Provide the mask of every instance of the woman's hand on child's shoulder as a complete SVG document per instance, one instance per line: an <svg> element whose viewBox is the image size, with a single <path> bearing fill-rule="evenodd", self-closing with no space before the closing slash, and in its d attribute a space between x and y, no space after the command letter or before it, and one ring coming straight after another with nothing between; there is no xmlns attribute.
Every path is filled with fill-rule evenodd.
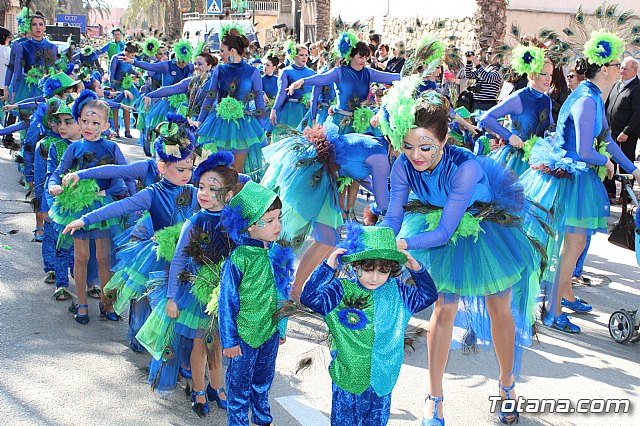
<svg viewBox="0 0 640 426"><path fill-rule="evenodd" d="M67 234L68 233L72 236L76 230L85 227L85 223L82 219L78 219L73 221L66 226L62 232L63 234Z"/></svg>
<svg viewBox="0 0 640 426"><path fill-rule="evenodd" d="M342 248L337 249L331 253L327 260L328 267L329 266L334 269L338 268L337 267L337 256L346 253L346 249Z"/></svg>
<svg viewBox="0 0 640 426"><path fill-rule="evenodd" d="M234 358L242 355L241 347L238 345L235 346L230 348L223 349L223 355L228 358Z"/></svg>
<svg viewBox="0 0 640 426"><path fill-rule="evenodd" d="M404 264L404 266L411 270L415 271L419 271L422 269L422 265L414 258L411 256L407 250L400 250L401 252L407 256L407 260Z"/></svg>

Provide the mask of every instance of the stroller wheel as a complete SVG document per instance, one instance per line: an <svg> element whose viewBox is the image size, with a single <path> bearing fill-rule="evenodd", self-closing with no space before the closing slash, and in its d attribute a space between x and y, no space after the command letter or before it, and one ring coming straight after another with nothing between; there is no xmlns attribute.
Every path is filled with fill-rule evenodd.
<svg viewBox="0 0 640 426"><path fill-rule="evenodd" d="M633 324L633 319L630 313L623 309L616 311L611 315L609 322L609 332L614 341L621 344L628 342L634 333Z"/></svg>

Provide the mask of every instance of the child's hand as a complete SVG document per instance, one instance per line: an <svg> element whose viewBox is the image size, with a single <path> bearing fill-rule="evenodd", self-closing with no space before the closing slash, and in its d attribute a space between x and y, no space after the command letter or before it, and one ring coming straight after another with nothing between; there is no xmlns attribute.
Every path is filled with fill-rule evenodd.
<svg viewBox="0 0 640 426"><path fill-rule="evenodd" d="M129 99L133 99L133 95L130 91L126 90L123 91L125 98Z"/></svg>
<svg viewBox="0 0 640 426"><path fill-rule="evenodd" d="M62 233L65 234L70 233L68 234L73 235L76 230L84 227L85 226L85 222L80 219L77 219L72 222L65 227Z"/></svg>
<svg viewBox="0 0 640 426"><path fill-rule="evenodd" d="M286 337L284 338L280 338L279 341L279 345L281 345L285 343L286 341Z"/></svg>
<svg viewBox="0 0 640 426"><path fill-rule="evenodd" d="M337 268L337 257L338 255L346 253L347 250L343 248L338 248L340 249L337 249L333 252L331 254L327 260L327 264L334 269Z"/></svg>
<svg viewBox="0 0 640 426"><path fill-rule="evenodd" d="M229 348L223 349L223 355L228 358L234 358L240 356L242 356L242 352L240 347L241 346L237 345L236 346Z"/></svg>
<svg viewBox="0 0 640 426"><path fill-rule="evenodd" d="M59 185L55 185L49 188L49 194L54 197L59 195L63 192L63 188Z"/></svg>
<svg viewBox="0 0 640 426"><path fill-rule="evenodd" d="M135 111L135 108L132 106L124 104L122 104L121 107L123 110L130 111Z"/></svg>
<svg viewBox="0 0 640 426"><path fill-rule="evenodd" d="M17 105L5 105L2 109L2 111L7 112L17 108Z"/></svg>
<svg viewBox="0 0 640 426"><path fill-rule="evenodd" d="M410 255L408 251L404 250L400 250L401 252L407 256L407 260L404 264L405 267L411 270L415 271L419 271L422 269L422 265L414 258Z"/></svg>
<svg viewBox="0 0 640 426"><path fill-rule="evenodd" d="M62 180L62 184L66 187L72 187L76 185L79 181L80 179L77 173L73 172L72 173L68 173L64 176Z"/></svg>
<svg viewBox="0 0 640 426"><path fill-rule="evenodd" d="M177 305L174 300L170 298L167 302L166 309L165 309L168 316L173 319L177 318L179 315L179 311L177 307Z"/></svg>

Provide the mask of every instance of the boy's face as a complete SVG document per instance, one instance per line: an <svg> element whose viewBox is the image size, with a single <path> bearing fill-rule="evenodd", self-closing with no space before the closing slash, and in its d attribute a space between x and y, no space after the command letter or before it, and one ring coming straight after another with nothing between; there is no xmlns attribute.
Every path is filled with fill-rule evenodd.
<svg viewBox="0 0 640 426"><path fill-rule="evenodd" d="M371 270L366 270L361 267L357 267L355 271L359 282L361 286L369 290L374 290L386 283L390 275L390 271L383 272L378 268Z"/></svg>
<svg viewBox="0 0 640 426"><path fill-rule="evenodd" d="M102 132L106 131L109 127L108 119L102 111L92 108L86 107L82 109L79 123L83 138L88 141L100 140Z"/></svg>
<svg viewBox="0 0 640 426"><path fill-rule="evenodd" d="M266 242L273 242L279 240L282 227L280 218L281 212L279 208L266 213L255 223L248 228L249 234L250 237L256 239Z"/></svg>
<svg viewBox="0 0 640 426"><path fill-rule="evenodd" d="M81 139L81 135L80 128L78 124L74 118L70 115L66 114L57 115L59 121L58 128L58 132L62 138L72 140L77 140Z"/></svg>

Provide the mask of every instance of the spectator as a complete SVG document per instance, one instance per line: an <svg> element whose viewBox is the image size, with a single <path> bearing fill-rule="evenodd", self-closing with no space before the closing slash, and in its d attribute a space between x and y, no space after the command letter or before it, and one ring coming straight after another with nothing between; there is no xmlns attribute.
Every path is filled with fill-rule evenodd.
<svg viewBox="0 0 640 426"><path fill-rule="evenodd" d="M502 85L502 79L499 65L492 63L493 49L490 47L483 56L484 64L480 64L480 59L474 55L466 56L465 76L469 79L475 79L476 81L474 92L474 96L473 109L485 111L496 105L498 94Z"/></svg>
<svg viewBox="0 0 640 426"><path fill-rule="evenodd" d="M386 44L382 44L378 46L377 56L371 56L372 66L374 68L381 71L385 70L389 61L389 46Z"/></svg>
<svg viewBox="0 0 640 426"><path fill-rule="evenodd" d="M0 27L0 82L4 82L7 70L7 66L10 60L10 54L11 48L9 47L12 37L12 35L10 31L4 27ZM4 96L5 92L4 86L0 86L3 92L0 96Z"/></svg>
<svg viewBox="0 0 640 426"><path fill-rule="evenodd" d="M393 46L392 51L393 56L388 62L386 67L384 71L394 73L400 73L404 65L405 61L405 55L406 51L405 49L405 45L403 41L396 41Z"/></svg>
<svg viewBox="0 0 640 426"><path fill-rule="evenodd" d="M553 123L557 122L559 112L562 105L569 95L569 89L567 85L567 81L564 76L562 68L554 67L551 83L549 90L549 95L552 101L552 111Z"/></svg>
<svg viewBox="0 0 640 426"><path fill-rule="evenodd" d="M379 34L371 34L369 38L370 41L369 45L369 49L370 47L372 57L377 55L377 51L381 43Z"/></svg>
<svg viewBox="0 0 640 426"><path fill-rule="evenodd" d="M569 91L571 92L586 78L584 74L581 74L576 71L575 67L571 68L570 68L568 73L566 77L566 80Z"/></svg>

